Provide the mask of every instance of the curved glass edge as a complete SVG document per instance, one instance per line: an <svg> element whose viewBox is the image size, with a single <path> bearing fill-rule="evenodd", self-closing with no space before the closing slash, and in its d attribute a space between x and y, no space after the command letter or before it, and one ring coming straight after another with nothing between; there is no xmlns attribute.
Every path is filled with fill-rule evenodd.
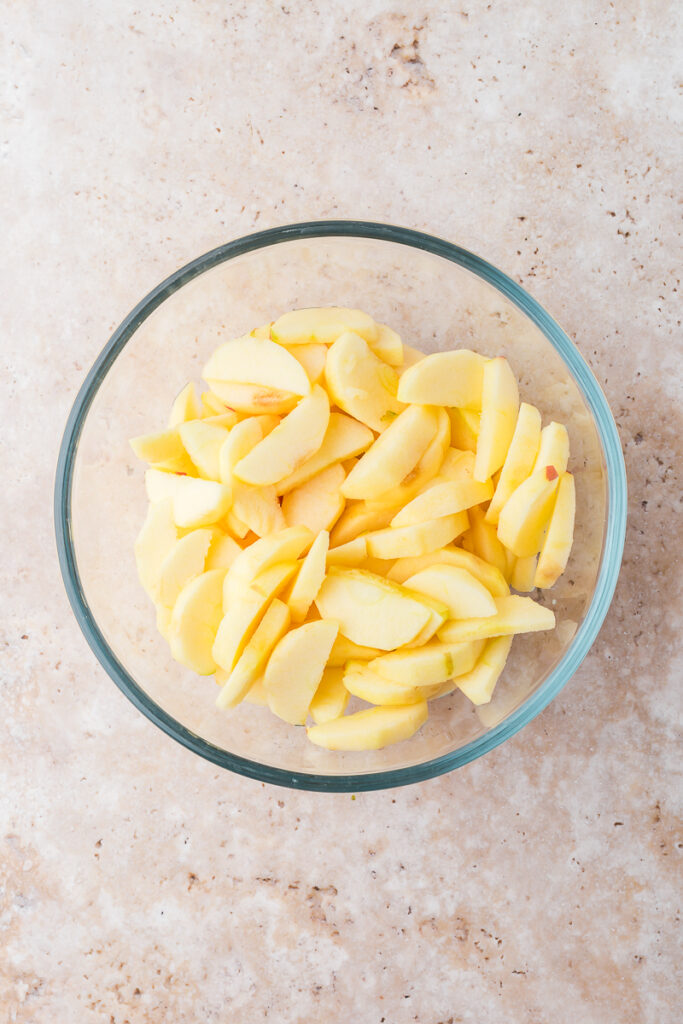
<svg viewBox="0 0 683 1024"><path fill-rule="evenodd" d="M592 646L610 606L620 570L626 527L627 484L624 461L617 429L603 391L577 348L552 317L515 281L482 258L450 242L406 228L365 221L319 221L294 224L258 232L220 246L185 265L150 292L120 324L96 360L77 395L66 424L56 468L54 511L57 550L66 592L80 628L102 667L131 702L159 728L190 750L217 765L256 780L290 788L335 792L354 792L397 787L426 780L460 767L494 749L538 715L572 677ZM112 363L143 321L174 292L194 278L221 263L248 252L285 241L334 236L378 239L418 248L458 264L497 288L534 322L565 361L596 421L607 469L608 513L601 568L590 607L567 652L536 693L499 725L457 751L414 766L381 772L342 776L294 773L226 752L193 733L149 699L109 648L88 606L75 560L70 513L75 452L85 419L95 394Z"/></svg>

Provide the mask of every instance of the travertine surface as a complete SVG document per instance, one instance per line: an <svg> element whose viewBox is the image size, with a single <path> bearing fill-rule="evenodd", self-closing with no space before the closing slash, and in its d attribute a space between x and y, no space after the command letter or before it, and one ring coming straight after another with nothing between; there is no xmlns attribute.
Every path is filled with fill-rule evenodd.
<svg viewBox="0 0 683 1024"><path fill-rule="evenodd" d="M678 183L676 3L657 0L613 4L345 2L131 3L27 0L4 9L1 104L3 454L0 681L4 727L0 735L0 1019L28 1024L146 1024L225 1021L513 1022L670 1024L679 1018L680 778L680 496L681 416ZM603 385L619 425L629 471L630 518L622 579L599 641L572 682L541 716L501 748L458 773L411 788L349 797L274 790L212 768L163 736L122 697L92 657L67 606L54 552L51 494L59 435L82 376L117 323L147 290L185 261L232 237L288 221L345 216L397 222L443 235L484 255L520 280L572 334Z"/></svg>

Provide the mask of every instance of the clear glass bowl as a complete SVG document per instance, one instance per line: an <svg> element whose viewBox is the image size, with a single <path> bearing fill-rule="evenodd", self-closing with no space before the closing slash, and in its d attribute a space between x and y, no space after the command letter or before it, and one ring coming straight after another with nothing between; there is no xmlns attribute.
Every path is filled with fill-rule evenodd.
<svg viewBox="0 0 683 1024"><path fill-rule="evenodd" d="M488 752L536 716L570 679L594 641L609 606L620 567L626 519L626 480L618 434L604 395L580 354L555 321L514 281L483 260L451 243L406 229L363 222L331 221L293 225L258 233L217 248L177 271L141 301L115 332L90 371L70 413L58 461L55 498L57 544L66 589L79 624L100 663L125 694L148 718L185 746L218 765L266 782L304 789L354 791L403 785L450 771ZM358 307L398 330L406 343L428 352L463 346L508 357L520 383L521 397L539 406L545 421L553 417L568 425L578 495L575 544L567 572L551 591L541 592L557 613L555 632L516 637L508 666L489 705L476 709L458 692L433 704L429 721L413 739L382 750L364 753L332 753L310 745L303 730L283 724L263 708L243 704L229 715L216 711L214 680L198 677L174 662L156 629L154 611L137 578L132 545L147 510L142 465L136 463L127 439L164 425L173 397L189 378L199 379L201 366L220 339L235 336L292 308L329 305Z"/></svg>

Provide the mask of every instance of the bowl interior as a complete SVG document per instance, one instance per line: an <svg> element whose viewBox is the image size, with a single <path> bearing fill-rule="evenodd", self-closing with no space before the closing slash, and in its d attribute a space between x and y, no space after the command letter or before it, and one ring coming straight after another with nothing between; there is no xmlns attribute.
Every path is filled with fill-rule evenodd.
<svg viewBox="0 0 683 1024"><path fill-rule="evenodd" d="M292 237L226 258L178 287L177 280L164 291L155 310L141 303L127 328L128 341L101 366L88 387L90 403L71 451L73 472L67 525L86 633L101 633L96 651L118 684L164 728L215 761L278 782L307 785L302 776L324 776L330 789L387 784L385 780L408 782L418 767L450 755L447 768L477 755L487 734L518 718L522 706L530 709L544 682L568 651L588 611L600 570L607 519L607 474L603 448L595 419L566 363L531 317L480 275L486 264L468 269L466 253L460 263L410 245L369 237ZM553 632L515 638L511 658L490 705L476 709L458 692L433 704L428 724L410 741L373 753L329 753L308 743L304 731L280 723L268 710L244 704L228 715L215 710L216 688L212 678L200 678L174 662L156 629L154 610L138 581L133 553L134 540L145 515L144 467L133 458L128 438L164 427L173 397L189 378L199 381L202 364L219 341L239 335L291 308L339 304L363 309L399 331L405 343L430 353L464 345L490 356L505 354L519 379L521 398L539 406L545 423L554 418L567 424L571 442L571 465L577 484L576 542L567 571L551 591L538 593L555 611L559 627ZM555 691L566 680L555 675Z"/></svg>

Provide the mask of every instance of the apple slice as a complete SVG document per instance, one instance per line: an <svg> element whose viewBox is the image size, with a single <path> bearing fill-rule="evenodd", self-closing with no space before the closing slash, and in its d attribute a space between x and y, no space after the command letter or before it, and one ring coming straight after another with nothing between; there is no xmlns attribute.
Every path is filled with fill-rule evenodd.
<svg viewBox="0 0 683 1024"><path fill-rule="evenodd" d="M490 480L483 484L470 478L457 481L445 481L433 483L423 492L401 509L391 521L391 527L409 526L461 512L490 499L493 493L493 486Z"/></svg>
<svg viewBox="0 0 683 1024"><path fill-rule="evenodd" d="M219 457L222 446L229 436L229 430L222 426L211 423L206 419L196 419L180 425L178 429L181 440L188 454L200 476L207 480L220 481L220 474Z"/></svg>
<svg viewBox="0 0 683 1024"><path fill-rule="evenodd" d="M544 541L542 545L534 578L534 585L543 588L550 588L565 570L573 542L576 501L574 479L571 473L564 472L560 479L556 501Z"/></svg>
<svg viewBox="0 0 683 1024"><path fill-rule="evenodd" d="M555 618L553 611L536 603L531 598L512 595L494 598L497 610L495 615L482 618L472 618L448 621L438 632L439 639L444 642L463 642L511 634L541 631L554 628Z"/></svg>
<svg viewBox="0 0 683 1024"><path fill-rule="evenodd" d="M277 494L283 494L299 486L331 465L345 461L367 449L373 442L374 436L369 428L340 412L331 412L328 426L322 445L316 453L291 474L277 484Z"/></svg>
<svg viewBox="0 0 683 1024"><path fill-rule="evenodd" d="M412 705L389 707L374 707L318 725L311 726L306 730L309 740L319 746L332 750L359 751L380 749L386 746L410 738L428 718L428 706L426 700Z"/></svg>
<svg viewBox="0 0 683 1024"><path fill-rule="evenodd" d="M327 347L322 344L305 344L292 347L291 354L303 367L311 384L319 383L324 371L327 354Z"/></svg>
<svg viewBox="0 0 683 1024"><path fill-rule="evenodd" d="M423 647L398 651L384 655L369 663L369 669L396 682L417 687L432 686L469 671L474 665L482 649L482 643L475 642L449 643L433 641Z"/></svg>
<svg viewBox="0 0 683 1024"><path fill-rule="evenodd" d="M145 521L136 539L134 549L138 573L141 584L153 600L158 600L159 592L159 582L164 561L177 542L178 532L173 517L173 506L170 497L148 505Z"/></svg>
<svg viewBox="0 0 683 1024"><path fill-rule="evenodd" d="M474 471L474 479L484 482L503 466L514 433L519 407L519 398L517 382L505 357L496 357L485 364L483 376L482 408Z"/></svg>
<svg viewBox="0 0 683 1024"><path fill-rule="evenodd" d="M199 418L201 415L201 408L194 382L189 382L180 392L176 397L173 403L168 423L168 428L174 428L187 421Z"/></svg>
<svg viewBox="0 0 683 1024"><path fill-rule="evenodd" d="M203 392L200 397L201 401L201 416L204 418L212 418L218 415L223 415L227 412L231 411L226 403L210 390Z"/></svg>
<svg viewBox="0 0 683 1024"><path fill-rule="evenodd" d="M278 388L267 388L260 385L247 384L211 379L207 381L213 391L225 405L241 414L274 414L281 415L290 412L297 404L300 397L291 392Z"/></svg>
<svg viewBox="0 0 683 1024"><path fill-rule="evenodd" d="M498 680L505 666L512 642L512 636L500 636L487 642L478 662L471 671L457 679L457 686L473 704L478 705L489 703Z"/></svg>
<svg viewBox="0 0 683 1024"><path fill-rule="evenodd" d="M395 513L419 494L428 483L440 473L449 450L450 436L450 421L445 409L436 409L437 423L436 434L413 470L401 481L400 485L385 492L367 504L372 507L390 509Z"/></svg>
<svg viewBox="0 0 683 1024"><path fill-rule="evenodd" d="M232 672L238 659L272 600L281 592L296 572L296 563L281 563L268 568L243 589L239 602L227 605L223 594L223 606L225 612L218 626L213 647L213 657L216 663L228 673Z"/></svg>
<svg viewBox="0 0 683 1024"><path fill-rule="evenodd" d="M493 525L497 524L501 509L518 486L531 474L539 448L541 436L541 415L535 407L526 403L521 403L514 433L500 475L496 489L486 514L486 521Z"/></svg>
<svg viewBox="0 0 683 1024"><path fill-rule="evenodd" d="M323 618L337 621L344 636L360 645L373 646L383 650L392 650L412 640L430 619L430 608L411 596L401 587L373 574L361 570L333 568L328 573L314 602Z"/></svg>
<svg viewBox="0 0 683 1024"><path fill-rule="evenodd" d="M247 336L223 343L212 355L201 372L206 381L221 381L258 386L271 389L284 390L299 396L310 394L311 385L308 375L303 367L287 349L269 340Z"/></svg>
<svg viewBox="0 0 683 1024"><path fill-rule="evenodd" d="M544 533L553 510L559 478L555 468L551 464L545 471L535 472L516 489L500 511L497 534L502 543L518 557L524 557L534 555L539 551Z"/></svg>
<svg viewBox="0 0 683 1024"><path fill-rule="evenodd" d="M370 347L375 354L385 362L394 367L399 367L403 364L404 358L403 345L400 337L396 331L386 325L377 323L377 335L376 339L367 339Z"/></svg>
<svg viewBox="0 0 683 1024"><path fill-rule="evenodd" d="M350 694L344 685L343 678L344 672L343 668L335 668L327 667L324 671L318 687L309 707L309 711L315 723L319 724L334 720L342 715L348 703Z"/></svg>
<svg viewBox="0 0 683 1024"><path fill-rule="evenodd" d="M245 539L249 533L249 527L240 519L231 507L225 515L224 525L233 537L237 538L242 541L241 548L245 547Z"/></svg>
<svg viewBox="0 0 683 1024"><path fill-rule="evenodd" d="M408 369L426 357L426 353L404 344L403 347L403 363L396 369L400 376Z"/></svg>
<svg viewBox="0 0 683 1024"><path fill-rule="evenodd" d="M345 479L345 473L341 464L334 464L293 490L289 491L282 499L282 511L284 520L288 526L301 525L307 526L314 534L324 531L329 531L339 518L345 508L345 501L340 489Z"/></svg>
<svg viewBox="0 0 683 1024"><path fill-rule="evenodd" d="M471 410L452 408L448 410L451 424L451 442L454 448L476 452L477 443L480 427L480 414Z"/></svg>
<svg viewBox="0 0 683 1024"><path fill-rule="evenodd" d="M398 393L399 401L406 402L464 408L477 411L481 408L484 367L487 361L482 355L465 349L427 355L401 375Z"/></svg>
<svg viewBox="0 0 683 1024"><path fill-rule="evenodd" d="M403 583L416 573L437 564L448 564L466 570L487 588L493 597L509 595L509 588L500 570L490 565L475 555L459 548L449 546L421 557L398 559L388 574L388 578L399 583Z"/></svg>
<svg viewBox="0 0 683 1024"><path fill-rule="evenodd" d="M205 572L186 583L175 602L168 632L172 658L201 675L211 675L216 669L216 663L212 655L212 649L222 614L222 593L225 570L220 569Z"/></svg>
<svg viewBox="0 0 683 1024"><path fill-rule="evenodd" d="M483 617L496 614L497 608L493 598L485 586L465 569L446 564L436 564L417 573L405 581L406 588L436 599L447 606L449 618L460 618Z"/></svg>
<svg viewBox="0 0 683 1024"><path fill-rule="evenodd" d="M230 567L236 559L242 550L235 540L227 533L215 527L212 531L212 541L206 558L205 567L206 570L222 568L226 569Z"/></svg>
<svg viewBox="0 0 683 1024"><path fill-rule="evenodd" d="M274 598L245 647L234 668L227 678L216 701L217 708L226 709L234 707L244 699L259 676L263 671L273 650L288 629L290 621L290 613L286 604Z"/></svg>
<svg viewBox="0 0 683 1024"><path fill-rule="evenodd" d="M234 487L233 502L233 508L235 513L245 525L259 537L265 536L284 529L287 524L273 486L255 488L238 482Z"/></svg>
<svg viewBox="0 0 683 1024"><path fill-rule="evenodd" d="M263 415L261 416L252 416L241 421L230 431L219 453L219 479L224 483L234 486L236 482L233 471L238 462L248 454L279 422L279 418L273 415Z"/></svg>
<svg viewBox="0 0 683 1024"><path fill-rule="evenodd" d="M328 661L328 667L343 667L349 660L364 661L369 661L377 657L382 653L378 648L359 645L348 639L340 633L335 640Z"/></svg>
<svg viewBox="0 0 683 1024"><path fill-rule="evenodd" d="M344 546L357 539L368 531L380 529L388 525L392 517L392 508L377 508L365 502L354 502L347 505L331 532L331 542L336 547Z"/></svg>
<svg viewBox="0 0 683 1024"><path fill-rule="evenodd" d="M342 485L342 492L346 498L375 498L392 488L398 487L407 475L414 469L430 443L435 437L437 429L437 417L435 411L427 406L412 405L408 407L395 418L355 465Z"/></svg>
<svg viewBox="0 0 683 1024"><path fill-rule="evenodd" d="M259 539L243 550L230 567L225 580L224 601L226 612L231 611L233 607L239 604L244 591L258 576L279 563L293 563L309 548L314 539L311 531L304 527L299 526L285 529L278 533ZM293 564L293 572L297 566Z"/></svg>
<svg viewBox="0 0 683 1024"><path fill-rule="evenodd" d="M138 436L130 440L131 449L139 459L148 463L160 470L172 473L179 473L194 474L195 470L184 447L177 427L160 433L156 433Z"/></svg>
<svg viewBox="0 0 683 1024"><path fill-rule="evenodd" d="M569 439L566 427L559 423L553 421L541 430L540 444L533 468L534 473L538 472L542 473L549 467L553 467L558 475L562 475L566 471L569 457Z"/></svg>
<svg viewBox="0 0 683 1024"><path fill-rule="evenodd" d="M224 516L230 506L231 498L230 489L223 484L191 477L177 477L178 485L173 497L173 513L176 524L183 528L194 528L214 524Z"/></svg>
<svg viewBox="0 0 683 1024"><path fill-rule="evenodd" d="M468 512L470 524L469 536L471 540L474 553L484 561L497 567L507 580L508 561L505 548L501 542L495 528L485 520L485 513L481 507L473 507Z"/></svg>
<svg viewBox="0 0 683 1024"><path fill-rule="evenodd" d="M334 565L356 567L360 567L367 557L367 544L364 536L358 536L352 540L330 549L327 554L326 561L327 568Z"/></svg>
<svg viewBox="0 0 683 1024"><path fill-rule="evenodd" d="M276 320L271 327L271 338L283 345L299 345L317 342L329 345L336 341L339 336L349 331L353 331L369 342L375 342L378 336L378 327L370 316L358 310L341 307L327 307L296 310L288 312Z"/></svg>
<svg viewBox="0 0 683 1024"><path fill-rule="evenodd" d="M166 557L161 568L158 599L165 606L172 609L181 591L187 582L204 572L206 558L212 539L212 531L208 529L198 529L190 532L176 542Z"/></svg>
<svg viewBox="0 0 683 1024"><path fill-rule="evenodd" d="M287 602L291 613L292 620L295 624L303 622L322 584L326 569L326 559L329 543L329 535L328 531L322 531L316 537L300 567Z"/></svg>
<svg viewBox="0 0 683 1024"><path fill-rule="evenodd" d="M325 370L325 380L330 400L340 408L380 434L402 410L404 406L395 398L399 380L395 370L380 359L373 353L364 339L357 333L347 332L338 337L329 350Z"/></svg>
<svg viewBox="0 0 683 1024"><path fill-rule="evenodd" d="M367 666L365 662L349 661L343 673L343 684L348 693L373 705L386 706L415 704L423 699L423 695L417 687L404 685L384 677Z"/></svg>
<svg viewBox="0 0 683 1024"><path fill-rule="evenodd" d="M264 685L268 695L268 703L272 712L290 724L303 725L321 680L338 628L337 623L321 620L299 626L283 636L272 653L265 672Z"/></svg>
<svg viewBox="0 0 683 1024"><path fill-rule="evenodd" d="M517 591L521 593L529 593L536 587L534 582L538 560L536 555L520 558L515 558L514 564L510 576L510 584Z"/></svg>
<svg viewBox="0 0 683 1024"><path fill-rule="evenodd" d="M441 548L452 541L468 528L468 516L465 511L455 515L447 516L414 525L396 528L391 527L370 532L366 535L367 549L370 556L385 559L392 559L423 555Z"/></svg>
<svg viewBox="0 0 683 1024"><path fill-rule="evenodd" d="M320 386L315 385L310 395L306 396L292 412L283 419L279 425L251 450L234 468L234 475L246 483L263 486L277 483L289 475L320 448L328 425L330 412L328 396Z"/></svg>

